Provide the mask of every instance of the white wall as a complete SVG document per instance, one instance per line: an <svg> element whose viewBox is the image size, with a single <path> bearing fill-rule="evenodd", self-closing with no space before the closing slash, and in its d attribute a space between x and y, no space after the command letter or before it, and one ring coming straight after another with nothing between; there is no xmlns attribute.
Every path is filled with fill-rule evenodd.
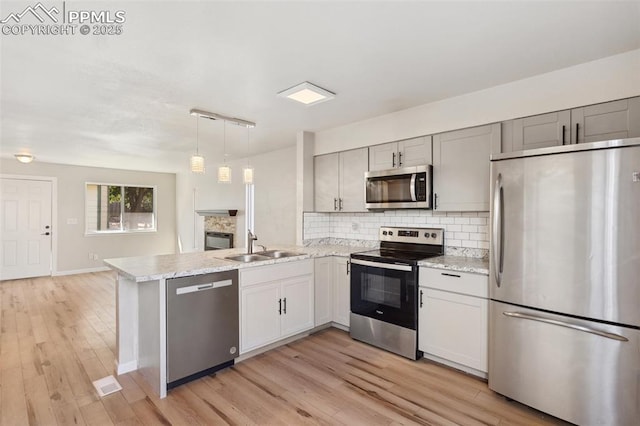
<svg viewBox="0 0 640 426"><path fill-rule="evenodd" d="M204 218L194 214L193 196L195 188L195 210L238 209L237 222L237 234L234 243L236 247L244 247L246 243L245 214L245 186L242 180L242 167L247 164L246 158L227 162L232 168L232 184L218 184L216 175L218 163L205 156L207 173L203 175L194 174L187 170L186 162L184 172L177 174L176 183L177 191L177 229L183 252L199 251L203 249ZM277 244L295 244L296 178L296 151L295 146L251 157L249 162L254 169L254 214L255 226L254 233L260 238L256 243L271 246Z"/></svg>
<svg viewBox="0 0 640 426"><path fill-rule="evenodd" d="M57 248L57 258L53 268L54 274L74 273L104 267L102 259L109 258L174 253L176 245L175 186L175 174L158 173L44 163L36 161L30 164L23 164L11 159L0 159L0 172L4 175L18 175L52 177L57 178L57 211L57 223L52 224L52 232L56 234ZM149 233L85 236L85 182L99 182L121 184L157 186L157 232ZM88 253L98 254L99 260L90 260ZM67 224L67 219L77 219L77 224Z"/></svg>
<svg viewBox="0 0 640 426"><path fill-rule="evenodd" d="M602 102L640 95L640 49L548 73L456 97L318 132L315 136L315 155L346 150L355 148L479 125Z"/></svg>

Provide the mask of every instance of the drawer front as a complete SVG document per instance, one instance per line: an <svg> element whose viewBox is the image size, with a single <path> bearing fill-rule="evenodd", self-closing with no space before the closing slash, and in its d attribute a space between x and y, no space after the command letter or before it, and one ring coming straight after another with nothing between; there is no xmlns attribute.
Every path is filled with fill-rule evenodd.
<svg viewBox="0 0 640 426"><path fill-rule="evenodd" d="M484 298L488 298L488 276L484 275L461 272L434 268L421 267L419 273L419 285L423 287L458 293L473 296Z"/></svg>
<svg viewBox="0 0 640 426"><path fill-rule="evenodd" d="M314 264L313 259L304 259L306 260L286 262L278 264L245 268L240 270L240 287L244 287L269 282L276 281L297 276L313 274L314 270Z"/></svg>

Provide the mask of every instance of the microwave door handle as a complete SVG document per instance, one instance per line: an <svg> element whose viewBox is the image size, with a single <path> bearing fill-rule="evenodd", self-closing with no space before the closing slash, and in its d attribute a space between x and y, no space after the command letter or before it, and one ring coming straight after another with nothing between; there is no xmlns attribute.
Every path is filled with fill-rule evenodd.
<svg viewBox="0 0 640 426"><path fill-rule="evenodd" d="M411 199L413 202L417 201L416 192L416 182L417 174L415 173L411 175L410 187L410 191Z"/></svg>

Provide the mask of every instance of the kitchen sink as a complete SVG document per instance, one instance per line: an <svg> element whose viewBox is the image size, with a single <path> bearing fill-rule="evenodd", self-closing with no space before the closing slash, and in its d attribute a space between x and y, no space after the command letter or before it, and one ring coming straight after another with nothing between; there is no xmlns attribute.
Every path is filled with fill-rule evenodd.
<svg viewBox="0 0 640 426"><path fill-rule="evenodd" d="M303 253L299 253L281 250L269 250L265 251L259 252L257 254L261 256L266 256L270 258L279 258L297 256L305 254Z"/></svg>
<svg viewBox="0 0 640 426"><path fill-rule="evenodd" d="M237 261L247 263L251 262L268 260L272 258L272 257L264 255L256 254L239 254L241 255L226 256L225 259Z"/></svg>

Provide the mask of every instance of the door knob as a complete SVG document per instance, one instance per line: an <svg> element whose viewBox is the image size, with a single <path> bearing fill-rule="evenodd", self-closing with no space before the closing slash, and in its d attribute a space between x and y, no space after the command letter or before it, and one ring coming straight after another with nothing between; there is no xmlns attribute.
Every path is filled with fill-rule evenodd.
<svg viewBox="0 0 640 426"><path fill-rule="evenodd" d="M42 235L48 235L46 236L50 235L50 232L46 232L41 234Z"/></svg>

